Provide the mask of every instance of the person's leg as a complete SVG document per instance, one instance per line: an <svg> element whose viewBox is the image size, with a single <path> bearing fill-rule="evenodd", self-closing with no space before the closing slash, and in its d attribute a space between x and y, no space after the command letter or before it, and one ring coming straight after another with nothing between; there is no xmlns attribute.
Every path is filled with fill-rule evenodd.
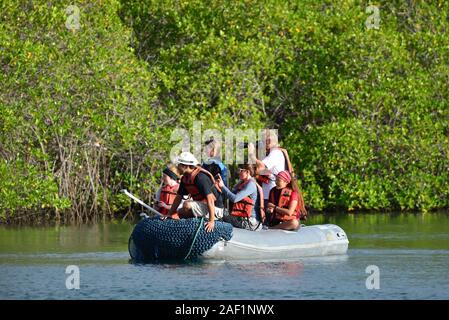
<svg viewBox="0 0 449 320"><path fill-rule="evenodd" d="M192 201L190 205L193 217L205 217L207 220L209 217L209 210L207 204L207 203L195 201ZM222 208L215 207L215 218L218 219L223 219L224 209Z"/></svg>
<svg viewBox="0 0 449 320"><path fill-rule="evenodd" d="M229 223L235 227L238 228L244 228L244 226L242 224L242 219L239 219L241 218L230 215L226 215L223 217L223 221Z"/></svg>
<svg viewBox="0 0 449 320"><path fill-rule="evenodd" d="M191 210L193 217L197 217L198 218L203 217L206 219L210 218L209 217L209 213L207 204L202 202L196 201L192 201L190 205L191 206Z"/></svg>
<svg viewBox="0 0 449 320"><path fill-rule="evenodd" d="M297 219L293 219L295 220L284 221L272 227L269 228L272 229L280 229L292 231L298 230L300 226L298 221Z"/></svg>

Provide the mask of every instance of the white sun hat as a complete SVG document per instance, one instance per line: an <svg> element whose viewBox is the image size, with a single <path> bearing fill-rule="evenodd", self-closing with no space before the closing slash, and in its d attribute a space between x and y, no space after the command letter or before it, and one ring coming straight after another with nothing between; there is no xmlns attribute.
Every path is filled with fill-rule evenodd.
<svg viewBox="0 0 449 320"><path fill-rule="evenodd" d="M186 165L191 165L195 166L199 163L193 154L189 152L183 152L176 158L175 162L178 164L179 163Z"/></svg>

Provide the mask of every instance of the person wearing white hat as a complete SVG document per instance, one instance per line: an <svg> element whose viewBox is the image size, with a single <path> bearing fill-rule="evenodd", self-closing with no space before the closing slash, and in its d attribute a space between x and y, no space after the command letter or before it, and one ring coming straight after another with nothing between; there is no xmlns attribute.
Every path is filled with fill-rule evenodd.
<svg viewBox="0 0 449 320"><path fill-rule="evenodd" d="M199 163L193 154L189 152L182 152L175 160L178 169L182 176L180 185L175 199L168 213L172 218L176 218L175 212L182 200L184 196L190 196L191 200L185 201L182 208L178 210L179 216L184 218L195 217L204 217L209 219L205 227L208 232L214 231L215 219L219 219L223 217L223 208L219 208L215 206L215 201L217 200L218 194L221 190L214 178L209 172L198 166Z"/></svg>

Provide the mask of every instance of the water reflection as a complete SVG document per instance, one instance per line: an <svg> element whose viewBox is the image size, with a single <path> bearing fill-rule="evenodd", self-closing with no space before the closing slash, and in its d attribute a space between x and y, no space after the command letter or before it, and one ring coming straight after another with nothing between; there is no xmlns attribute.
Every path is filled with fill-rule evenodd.
<svg viewBox="0 0 449 320"><path fill-rule="evenodd" d="M203 261L191 263L159 263L140 265L129 264L127 242L134 225L127 223L100 223L95 225L34 228L6 228L0 225L0 298L35 299L124 299L295 299L299 298L318 299L401 299L447 299L449 291L449 215L442 213L420 215L388 214L314 215L307 221L308 225L330 223L337 224L344 229L350 240L348 255L303 258L298 260L272 261L268 260L248 261ZM65 286L65 267L69 264L80 265L83 288L78 292L68 291ZM373 263L381 269L381 290L376 292L365 289L365 268Z"/></svg>

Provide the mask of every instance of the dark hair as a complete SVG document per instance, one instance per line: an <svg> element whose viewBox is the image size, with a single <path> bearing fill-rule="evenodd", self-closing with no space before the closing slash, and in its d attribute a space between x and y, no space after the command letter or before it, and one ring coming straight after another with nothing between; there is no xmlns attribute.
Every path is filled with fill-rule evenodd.
<svg viewBox="0 0 449 320"><path fill-rule="evenodd" d="M255 170L254 166L251 164L239 164L238 167L240 169L248 170L251 176L254 176Z"/></svg>

